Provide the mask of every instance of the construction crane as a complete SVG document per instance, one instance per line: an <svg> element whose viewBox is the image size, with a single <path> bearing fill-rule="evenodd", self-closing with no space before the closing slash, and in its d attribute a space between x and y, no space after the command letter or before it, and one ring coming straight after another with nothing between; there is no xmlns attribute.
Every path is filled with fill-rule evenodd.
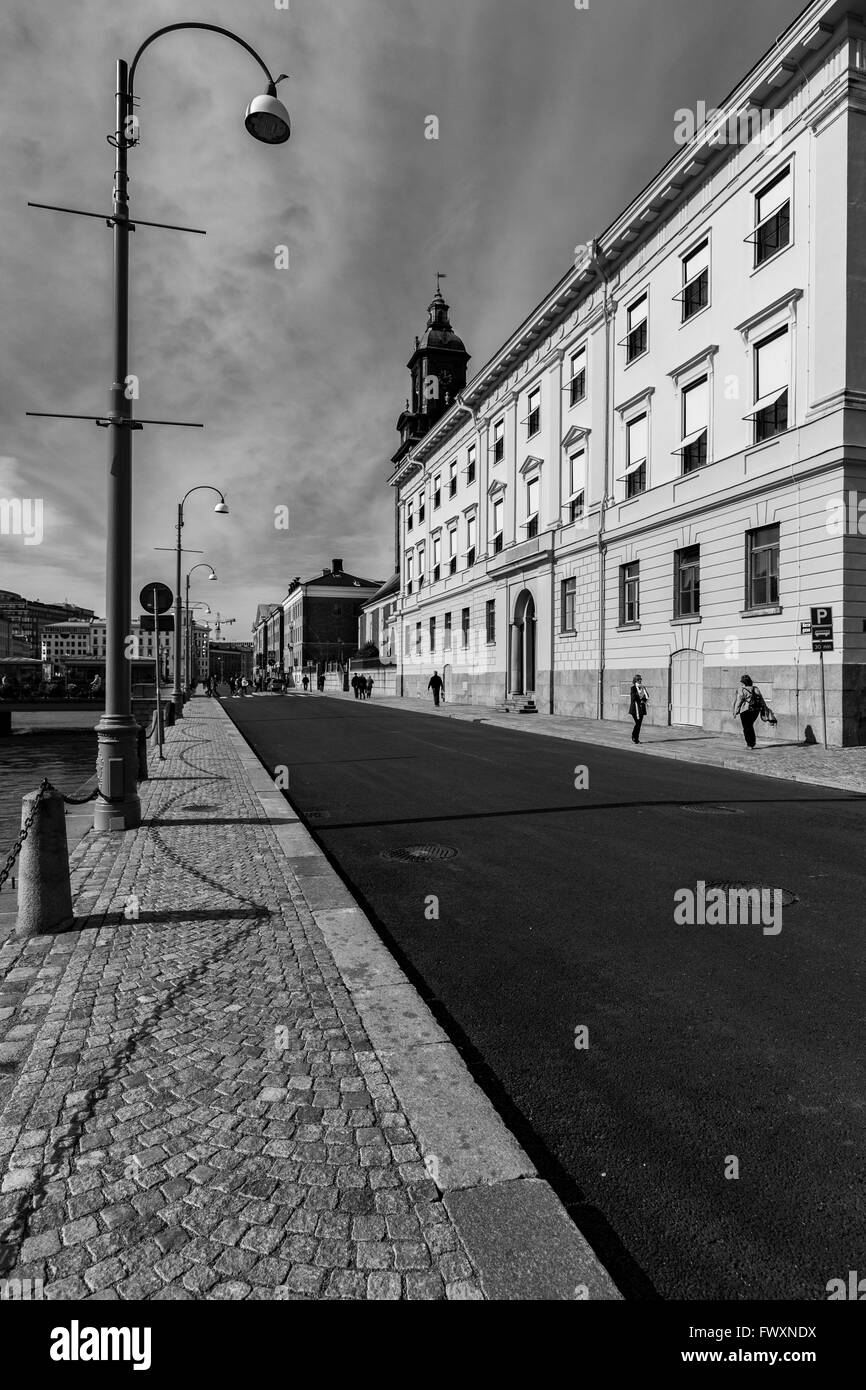
<svg viewBox="0 0 866 1390"><path fill-rule="evenodd" d="M237 621L233 618L223 618L219 612L217 612L216 617L215 631L217 640L220 640L221 626L224 625L231 625Z"/></svg>

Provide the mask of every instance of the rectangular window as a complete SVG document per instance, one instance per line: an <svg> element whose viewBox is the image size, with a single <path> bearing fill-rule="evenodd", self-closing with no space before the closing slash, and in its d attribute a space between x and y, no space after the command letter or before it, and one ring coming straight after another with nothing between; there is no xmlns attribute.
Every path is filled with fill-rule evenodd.
<svg viewBox="0 0 866 1390"><path fill-rule="evenodd" d="M501 551L503 547L503 530L504 500L501 495L494 499L492 507L492 527L494 542L494 552L497 553Z"/></svg>
<svg viewBox="0 0 866 1390"><path fill-rule="evenodd" d="M531 438L541 430L541 395L540 388L536 388L529 392L528 401L527 437Z"/></svg>
<svg viewBox="0 0 866 1390"><path fill-rule="evenodd" d="M421 493L418 499L418 519L419 523L423 522L425 518L425 509L426 501L424 493Z"/></svg>
<svg viewBox="0 0 866 1390"><path fill-rule="evenodd" d="M436 618L432 616L429 620L429 628L430 652L431 656L435 654L436 646Z"/></svg>
<svg viewBox="0 0 866 1390"><path fill-rule="evenodd" d="M639 623L639 562L633 562L620 567L620 625L627 625Z"/></svg>
<svg viewBox="0 0 866 1390"><path fill-rule="evenodd" d="M419 590L423 587L425 579L425 546L422 542L417 548L418 564L418 586Z"/></svg>
<svg viewBox="0 0 866 1390"><path fill-rule="evenodd" d="M485 608L486 643L490 644L495 643L495 600L487 600Z"/></svg>
<svg viewBox="0 0 866 1390"><path fill-rule="evenodd" d="M441 504L441 474L436 474L433 479L433 507L435 511Z"/></svg>
<svg viewBox="0 0 866 1390"><path fill-rule="evenodd" d="M578 449L569 457L568 499L569 521L574 522L582 517L585 509L586 455L585 449Z"/></svg>
<svg viewBox="0 0 866 1390"><path fill-rule="evenodd" d="M451 651L451 632L452 630L451 615L450 611L444 615L443 649L446 651Z"/></svg>
<svg viewBox="0 0 866 1390"><path fill-rule="evenodd" d="M441 553L441 535L436 535L433 539L433 551L434 581L439 579L440 575Z"/></svg>
<svg viewBox="0 0 866 1390"><path fill-rule="evenodd" d="M648 298L645 294L628 309L627 316L626 363L631 363L648 350Z"/></svg>
<svg viewBox="0 0 866 1390"><path fill-rule="evenodd" d="M561 632L574 632L576 625L576 578L572 577L561 581Z"/></svg>
<svg viewBox="0 0 866 1390"><path fill-rule="evenodd" d="M682 265L683 288L681 292L682 304L682 321L685 322L709 304L709 240L708 238L683 258Z"/></svg>
<svg viewBox="0 0 866 1390"><path fill-rule="evenodd" d="M407 591L410 595L413 591L414 563L414 557L412 553L408 553L406 557L406 567Z"/></svg>
<svg viewBox="0 0 866 1390"><path fill-rule="evenodd" d="M571 374L569 387L570 393L570 406L574 406L585 398L586 392L586 347L582 347L571 356Z"/></svg>
<svg viewBox="0 0 866 1390"><path fill-rule="evenodd" d="M626 498L632 498L646 491L648 439L648 416L644 414L627 423L627 432Z"/></svg>
<svg viewBox="0 0 866 1390"><path fill-rule="evenodd" d="M505 441L504 437L505 427L505 423L504 418L501 418L494 423L493 432L493 461L495 465L504 459L504 449Z"/></svg>
<svg viewBox="0 0 866 1390"><path fill-rule="evenodd" d="M422 625L420 621L417 621L415 629L415 647L416 655L421 655L422 651Z"/></svg>
<svg viewBox="0 0 866 1390"><path fill-rule="evenodd" d="M755 246L755 266L758 267L790 243L791 169L790 164L756 194L756 226L752 236Z"/></svg>
<svg viewBox="0 0 866 1390"><path fill-rule="evenodd" d="M476 519L473 514L467 518L467 544L466 563L467 567L471 567L475 561L475 539Z"/></svg>
<svg viewBox="0 0 866 1390"><path fill-rule="evenodd" d="M747 556L747 583L746 608L755 608L778 605L779 599L779 572L780 526L776 524L749 531L746 536Z"/></svg>
<svg viewBox="0 0 866 1390"><path fill-rule="evenodd" d="M407 504L407 530L412 531L414 524L414 500L410 499Z"/></svg>
<svg viewBox="0 0 866 1390"><path fill-rule="evenodd" d="M533 518L537 521L539 502L539 478L537 476L527 479L526 488L526 499L527 531ZM537 524L535 533L537 535Z"/></svg>
<svg viewBox="0 0 866 1390"><path fill-rule="evenodd" d="M463 649L469 648L470 608L463 608L461 612L461 631L462 645Z"/></svg>
<svg viewBox="0 0 866 1390"><path fill-rule="evenodd" d="M676 617L696 616L700 614L700 546L691 546L675 552L674 560L675 580L674 613Z"/></svg>
<svg viewBox="0 0 866 1390"><path fill-rule="evenodd" d="M705 377L684 389L682 395L682 441L680 447L683 474L689 473L705 466L707 462L708 418L708 378Z"/></svg>
<svg viewBox="0 0 866 1390"><path fill-rule="evenodd" d="M786 326L756 345L754 350L755 402L751 415L754 422L754 442L758 443L785 431L788 427L789 347L788 330Z"/></svg>
<svg viewBox="0 0 866 1390"><path fill-rule="evenodd" d="M457 486L458 482L457 475L457 463L455 459L449 466L449 497L454 497L457 491Z"/></svg>
<svg viewBox="0 0 866 1390"><path fill-rule="evenodd" d="M476 450L474 445L469 447L467 458L467 484L474 483L476 467Z"/></svg>

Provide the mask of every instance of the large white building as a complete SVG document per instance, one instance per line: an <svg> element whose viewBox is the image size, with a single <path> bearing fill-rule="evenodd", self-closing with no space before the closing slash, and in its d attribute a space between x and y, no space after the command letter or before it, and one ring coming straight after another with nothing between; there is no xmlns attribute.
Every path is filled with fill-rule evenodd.
<svg viewBox="0 0 866 1390"><path fill-rule="evenodd" d="M730 726L731 701L741 673L750 672L779 716L778 738L821 737L821 671L806 626L813 608L832 608L835 646L824 657L828 738L836 745L866 743L866 25L839 0L814 0L716 112L675 112L675 156L601 236L575 251L574 266L467 385L464 352L439 293L412 360L413 399L398 421L402 443L393 460L397 510L399 656L404 694L421 692L437 666L452 697L485 704L532 700L544 711L626 719L631 675L640 671L649 690L651 721L717 729ZM462 373L441 371L447 351Z"/></svg>
<svg viewBox="0 0 866 1390"><path fill-rule="evenodd" d="M81 659L106 661L106 624L104 620L95 619L88 621L68 621L55 623L44 627L41 634L42 660L54 664L69 664ZM128 646L129 655L140 659L153 660L155 652L155 633L140 631L140 622L137 618L132 621L131 641ZM194 663L199 671L205 674L208 670L209 629L193 619L191 625L193 630L192 649ZM159 633L160 662L163 673L173 677L174 631ZM184 623L181 647L182 661L185 660L186 636Z"/></svg>

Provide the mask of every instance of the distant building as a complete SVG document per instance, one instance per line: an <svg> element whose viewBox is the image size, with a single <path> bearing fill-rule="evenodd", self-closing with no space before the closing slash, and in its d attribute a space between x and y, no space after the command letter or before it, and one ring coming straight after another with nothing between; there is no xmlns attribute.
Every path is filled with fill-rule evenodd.
<svg viewBox="0 0 866 1390"><path fill-rule="evenodd" d="M0 617L9 621L11 625L11 641L17 649L7 654L12 655L28 656L38 660L41 656L42 631L46 626L69 620L92 620L95 616L94 611L71 604L51 604L27 599L12 591L0 590Z"/></svg>
<svg viewBox="0 0 866 1390"><path fill-rule="evenodd" d="M307 581L293 580L282 606L283 618L283 670L288 671L314 667L321 670L333 663L345 663L357 652L359 618L363 606L382 586L381 581L362 578L344 571L342 559L334 559L330 568L323 568L321 574Z"/></svg>
<svg viewBox="0 0 866 1390"><path fill-rule="evenodd" d="M93 659L105 662L106 655L106 624L104 620L82 621L77 620L46 625L42 630L41 645L41 659L54 665L66 664L85 659ZM139 619L133 619L131 635L138 640L132 654L140 658L154 660L155 633L141 633ZM159 646L162 675L167 676L173 668L171 664L174 647L174 632L159 633ZM201 640L201 632L197 630L197 639Z"/></svg>
<svg viewBox="0 0 866 1390"><path fill-rule="evenodd" d="M378 656L383 662L394 659L397 654L397 605L399 594L399 574L395 573L362 605L358 625L358 649L360 654L369 642L377 648Z"/></svg>
<svg viewBox="0 0 866 1390"><path fill-rule="evenodd" d="M283 610L280 602L258 604L253 629L253 653L254 669L263 672L275 670L280 665L283 648Z"/></svg>
<svg viewBox="0 0 866 1390"><path fill-rule="evenodd" d="M225 681L232 677L246 677L251 680L253 673L253 658L254 652L253 643L236 641L217 642L211 641L209 648L209 675Z"/></svg>

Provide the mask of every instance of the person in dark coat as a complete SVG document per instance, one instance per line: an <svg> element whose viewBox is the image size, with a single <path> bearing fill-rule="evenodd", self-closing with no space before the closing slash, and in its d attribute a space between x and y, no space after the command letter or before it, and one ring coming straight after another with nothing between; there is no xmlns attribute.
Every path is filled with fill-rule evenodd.
<svg viewBox="0 0 866 1390"><path fill-rule="evenodd" d="M734 698L732 713L735 718L739 715L747 748L752 752L756 747L755 724L759 717L763 701L762 693L754 684L750 675L744 674Z"/></svg>
<svg viewBox="0 0 866 1390"><path fill-rule="evenodd" d="M428 689L433 691L434 706L438 707L440 703L440 698L444 688L444 682L435 669L433 675L428 683Z"/></svg>
<svg viewBox="0 0 866 1390"><path fill-rule="evenodd" d="M373 689L373 679L371 675L366 678L366 698L371 700Z"/></svg>
<svg viewBox="0 0 866 1390"><path fill-rule="evenodd" d="M640 674L635 674L630 692L629 713L633 719L634 725L631 737L635 744L640 744L640 732L642 724L647 712L648 695Z"/></svg>
<svg viewBox="0 0 866 1390"><path fill-rule="evenodd" d="M353 674L350 684L356 700L360 698L359 682L359 678L357 674Z"/></svg>

